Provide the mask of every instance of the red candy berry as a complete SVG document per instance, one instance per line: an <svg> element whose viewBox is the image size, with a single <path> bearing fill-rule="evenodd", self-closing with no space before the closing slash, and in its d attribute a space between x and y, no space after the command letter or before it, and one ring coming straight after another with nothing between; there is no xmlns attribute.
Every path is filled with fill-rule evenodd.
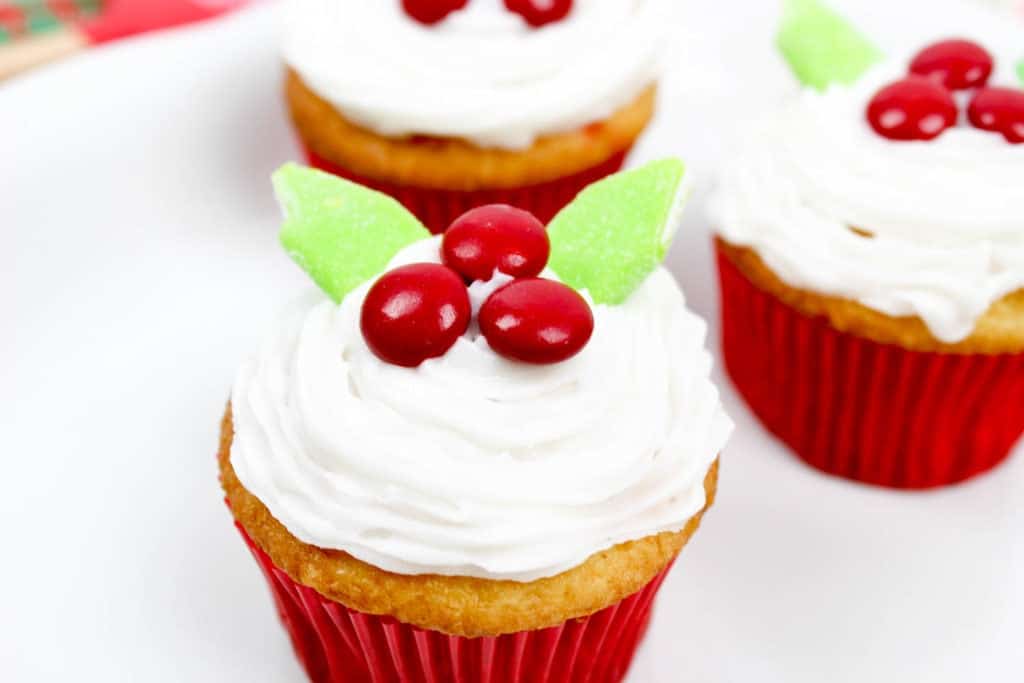
<svg viewBox="0 0 1024 683"><path fill-rule="evenodd" d="M968 110L968 118L971 124L979 129L1002 133L1007 140L1014 144L1024 143L1024 91L1008 88L989 87L978 90L971 101Z"/></svg>
<svg viewBox="0 0 1024 683"><path fill-rule="evenodd" d="M992 73L994 64L992 56L981 46L971 41L960 39L952 39L933 44L917 54L911 62L910 73L928 78L950 90L958 90L974 88L985 85Z"/></svg>
<svg viewBox="0 0 1024 683"><path fill-rule="evenodd" d="M877 133L892 140L932 140L957 122L958 108L950 92L936 83L920 77L911 77L886 86L875 95L868 106L867 115L868 121Z"/></svg>
<svg viewBox="0 0 1024 683"><path fill-rule="evenodd" d="M467 329L471 316L471 307L467 289L458 274L439 264L420 263L399 267L383 275L370 289L364 301L361 312L361 330L370 349L385 362L406 367L416 367L425 360L443 355Z"/></svg>
<svg viewBox="0 0 1024 683"><path fill-rule="evenodd" d="M484 303L479 313L479 323L481 331L494 351L503 357L534 364L551 364L566 360L577 354L586 344L592 335L594 324L592 313L588 304L575 290L561 283L539 278L530 278L513 281L496 290Z"/></svg>
<svg viewBox="0 0 1024 683"><path fill-rule="evenodd" d="M404 11L415 20L428 25L438 23L444 19L452 12L463 8L467 5L469 0L401 0Z"/></svg>
<svg viewBox="0 0 1024 683"><path fill-rule="evenodd" d="M520 14L532 27L540 27L546 24L562 20L569 14L573 6L573 0L503 0L507 10Z"/></svg>
<svg viewBox="0 0 1024 683"><path fill-rule="evenodd" d="M546 265L550 252L550 244L544 225L529 212L506 205L496 204L472 209L455 220L444 234L441 252L444 263L470 281L475 280L487 281L493 276L495 269L514 277L532 277L538 275Z"/></svg>

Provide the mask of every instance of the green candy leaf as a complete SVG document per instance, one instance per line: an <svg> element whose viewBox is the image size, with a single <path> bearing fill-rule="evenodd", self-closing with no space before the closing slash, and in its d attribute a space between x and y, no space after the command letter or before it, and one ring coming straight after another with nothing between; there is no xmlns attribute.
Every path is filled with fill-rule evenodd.
<svg viewBox="0 0 1024 683"><path fill-rule="evenodd" d="M672 240L687 193L684 183L685 167L680 159L666 159L653 162L637 169L612 175L587 187L552 220L548 227L552 250L549 264L562 280L577 289L587 289L595 303L621 304L663 260Z"/></svg>
<svg viewBox="0 0 1024 683"><path fill-rule="evenodd" d="M280 233L281 243L292 258L335 302L340 302L348 292L382 271L390 260L404 247L430 236L429 231L397 201L386 195L323 172L289 162L273 174L273 185L285 214L285 221Z"/></svg>
<svg viewBox="0 0 1024 683"><path fill-rule="evenodd" d="M1024 58L1016 65L1016 69L1017 75L1023 87L1024 85Z"/></svg>
<svg viewBox="0 0 1024 683"><path fill-rule="evenodd" d="M857 81L864 72L882 59L883 55L878 48L845 19L818 0L784 0L784 11L782 23L777 38L777 45L796 76L804 84L819 90L824 90L831 84L836 83L848 85Z"/></svg>

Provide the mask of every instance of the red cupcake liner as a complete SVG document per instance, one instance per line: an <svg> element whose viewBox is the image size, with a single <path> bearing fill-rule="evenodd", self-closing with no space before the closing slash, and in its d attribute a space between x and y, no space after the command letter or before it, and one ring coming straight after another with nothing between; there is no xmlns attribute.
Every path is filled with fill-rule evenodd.
<svg viewBox="0 0 1024 683"><path fill-rule="evenodd" d="M635 594L599 612L549 628L490 637L467 638L421 629L390 617L365 614L345 607L294 581L278 568L236 521L239 530L265 576L283 624L290 637L299 660L314 683L617 683L624 678L649 624L652 602L671 565Z"/></svg>
<svg viewBox="0 0 1024 683"><path fill-rule="evenodd" d="M480 206L497 203L508 204L529 211L546 224L585 187L621 169L629 150L624 150L600 164L577 173L547 182L523 187L472 191L455 191L394 184L366 178L321 157L306 147L305 154L311 166L385 193L395 198L413 213L435 234L442 232L457 218L470 209Z"/></svg>
<svg viewBox="0 0 1024 683"><path fill-rule="evenodd" d="M895 488L920 489L957 483L994 467L1006 458L1024 431L1024 354L974 355L915 352L838 331L823 317L807 317L754 285L718 248L722 306L722 341L726 368L735 385L764 426L792 448L800 458L821 471L858 481Z"/></svg>

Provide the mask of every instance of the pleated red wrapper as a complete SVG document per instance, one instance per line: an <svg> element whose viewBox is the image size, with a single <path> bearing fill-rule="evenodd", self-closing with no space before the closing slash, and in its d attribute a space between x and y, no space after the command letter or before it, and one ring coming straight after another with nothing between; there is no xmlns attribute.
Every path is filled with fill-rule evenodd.
<svg viewBox="0 0 1024 683"><path fill-rule="evenodd" d="M760 422L808 464L827 473L870 484L907 489L931 488L960 482L994 467L1006 458L1024 431L1024 354L972 355L909 351L898 346L882 344L834 329L825 317L808 317L754 285L719 248L717 257L721 288L723 353L728 374Z"/></svg>

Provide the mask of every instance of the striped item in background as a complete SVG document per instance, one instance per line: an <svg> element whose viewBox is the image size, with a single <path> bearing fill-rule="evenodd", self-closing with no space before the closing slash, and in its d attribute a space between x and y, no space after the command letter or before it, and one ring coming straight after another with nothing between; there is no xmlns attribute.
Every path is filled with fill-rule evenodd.
<svg viewBox="0 0 1024 683"><path fill-rule="evenodd" d="M51 31L67 23L98 14L102 0L0 0L0 44L8 43L18 39Z"/></svg>

